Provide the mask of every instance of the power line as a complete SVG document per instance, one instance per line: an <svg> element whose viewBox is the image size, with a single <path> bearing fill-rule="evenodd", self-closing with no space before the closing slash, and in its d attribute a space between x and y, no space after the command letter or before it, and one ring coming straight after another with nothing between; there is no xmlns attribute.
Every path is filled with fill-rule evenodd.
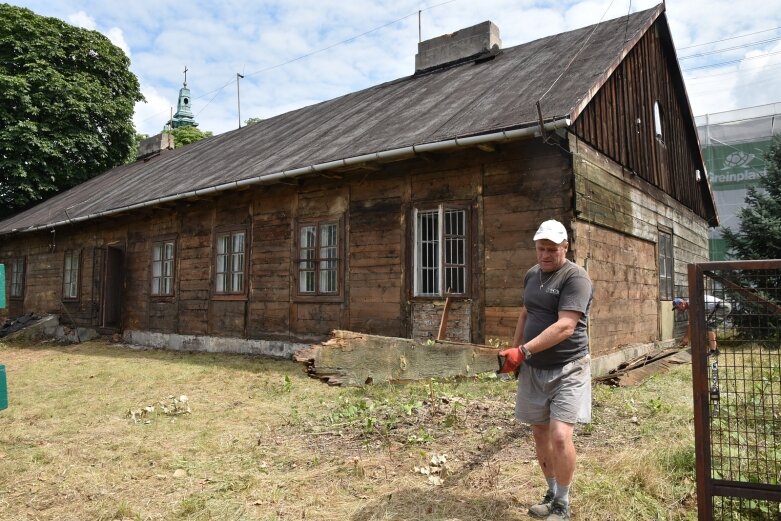
<svg viewBox="0 0 781 521"><path fill-rule="evenodd" d="M572 57L567 65L544 93L540 97L537 102L538 111L540 111L540 102L550 91L569 68L580 53L584 48L595 32L612 6L614 1L612 0L597 23L584 41L580 48Z"/></svg>
<svg viewBox="0 0 781 521"><path fill-rule="evenodd" d="M446 1L424 8L372 29L328 46L275 65L245 74L244 76L250 76L276 69L326 51L347 43L354 41L362 37L398 23L410 17L419 15L420 12L431 10L456 1L458 0L446 0ZM197 117L216 97L220 92L235 81L235 77L232 76L225 84L218 88L202 94L193 98L195 100L201 99L214 93L214 95L200 111L195 116ZM141 121L147 121L157 116L157 114L147 118ZM158 114L164 113L162 111Z"/></svg>
<svg viewBox="0 0 781 521"><path fill-rule="evenodd" d="M685 68L681 70L688 71L700 69L705 68L715 67L723 65L727 65L741 62L747 60L765 57L773 55L781 54L781 51L774 51L776 52L764 53L756 56L746 57L740 59L717 63L704 65L695 67Z"/></svg>
<svg viewBox="0 0 781 521"><path fill-rule="evenodd" d="M781 29L781 27L775 27L775 28L763 30L725 38L708 42L681 47L677 47L678 50L680 50L703 46L721 42L750 36L767 32L775 31Z"/></svg>
<svg viewBox="0 0 781 521"><path fill-rule="evenodd" d="M299 56L285 62L281 63L246 74L243 76L249 76L269 71L312 56L339 46L356 40L362 37L390 26L413 16L419 15L420 12L427 11L456 1L458 0L449 0L424 8L382 25L369 30L360 34L304 55ZM235 78L231 77L232 78L220 87L202 94L193 98L195 100L201 99L214 93L214 95L195 116L197 117L216 97L219 93L234 82ZM165 111L161 111L141 121L144 122L156 118Z"/></svg>
<svg viewBox="0 0 781 521"><path fill-rule="evenodd" d="M677 59L681 60L710 55L751 46L759 45L775 41L781 40L781 36L773 38L744 44L727 48L716 50L680 57Z"/></svg>
<svg viewBox="0 0 781 521"><path fill-rule="evenodd" d="M730 71L724 72L707 75L692 77L687 78L686 81L707 79L719 76L728 75L734 75L736 71ZM744 68L739 71L742 72L757 70L768 70L775 69L781 67L781 63L777 65Z"/></svg>
<svg viewBox="0 0 781 521"><path fill-rule="evenodd" d="M249 76L269 71L329 50L336 47L353 41L372 33L398 23L408 18L419 15L419 12L430 10L456 1L458 0L449 0L414 12L392 21L379 26L357 35L328 46L300 56L279 64L270 66L244 75Z"/></svg>

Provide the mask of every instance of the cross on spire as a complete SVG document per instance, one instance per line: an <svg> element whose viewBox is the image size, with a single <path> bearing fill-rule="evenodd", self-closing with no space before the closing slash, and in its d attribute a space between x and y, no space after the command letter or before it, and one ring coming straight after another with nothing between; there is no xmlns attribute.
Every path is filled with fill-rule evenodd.
<svg viewBox="0 0 781 521"><path fill-rule="evenodd" d="M188 70L187 66L185 66L184 73L184 84L186 87L187 83L187 78L186 78Z"/></svg>

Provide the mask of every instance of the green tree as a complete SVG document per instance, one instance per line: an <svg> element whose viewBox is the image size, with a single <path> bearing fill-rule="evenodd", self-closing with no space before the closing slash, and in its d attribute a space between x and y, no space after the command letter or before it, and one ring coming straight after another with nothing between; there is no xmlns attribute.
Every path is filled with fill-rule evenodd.
<svg viewBox="0 0 781 521"><path fill-rule="evenodd" d="M244 121L245 126L249 126L260 122L263 121L263 118L257 117L251 117Z"/></svg>
<svg viewBox="0 0 781 521"><path fill-rule="evenodd" d="M213 136L212 131L202 131L193 126L184 126L174 129L164 131L173 135L175 148L179 148L197 141Z"/></svg>
<svg viewBox="0 0 781 521"><path fill-rule="evenodd" d="M40 16L27 9L0 3L0 217L10 215L65 189L69 188L124 162L131 155L135 136L132 118L135 102L143 100L137 78L129 70L129 58L100 33L71 26L58 19Z"/></svg>
<svg viewBox="0 0 781 521"><path fill-rule="evenodd" d="M724 229L722 235L726 242L729 256L742 260L781 259L781 135L777 135L765 157L766 173L758 182L758 186L748 188L744 206L736 213L739 223L737 230ZM737 302L731 318L739 339L751 340L777 347L781 344L781 318L776 311L781 303L781 278L776 271L760 270L735 270L732 275L733 280L749 292L738 292L730 297ZM753 298L746 297L753 294Z"/></svg>
<svg viewBox="0 0 781 521"><path fill-rule="evenodd" d="M127 164L135 162L137 160L139 144L149 137L148 134L140 133L135 133L132 147L130 153L124 162Z"/></svg>
<svg viewBox="0 0 781 521"><path fill-rule="evenodd" d="M781 135L776 135L765 157L766 165L766 173L758 182L758 187L750 187L747 191L744 207L739 210L736 215L739 221L738 230L724 229L722 234L731 256L741 260L764 259L781 259Z"/></svg>

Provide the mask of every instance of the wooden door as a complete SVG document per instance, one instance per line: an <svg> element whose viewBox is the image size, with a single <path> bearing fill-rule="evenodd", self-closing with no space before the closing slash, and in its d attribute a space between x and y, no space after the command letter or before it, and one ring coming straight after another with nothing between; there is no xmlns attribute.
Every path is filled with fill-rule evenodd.
<svg viewBox="0 0 781 521"><path fill-rule="evenodd" d="M102 300L103 304L102 309L101 326L108 328L121 328L121 307L123 251L114 247L107 247L105 253L105 260L102 278Z"/></svg>

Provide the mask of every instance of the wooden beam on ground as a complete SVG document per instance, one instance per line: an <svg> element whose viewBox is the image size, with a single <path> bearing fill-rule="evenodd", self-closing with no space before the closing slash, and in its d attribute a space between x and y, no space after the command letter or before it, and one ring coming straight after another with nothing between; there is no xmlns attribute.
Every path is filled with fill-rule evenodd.
<svg viewBox="0 0 781 521"><path fill-rule="evenodd" d="M624 387L637 385L643 382L655 374L667 372L673 365L691 363L691 354L689 350L683 350L679 348L670 348L654 354L646 354L621 364L615 369L611 370L608 374L595 378L594 381L618 387Z"/></svg>
<svg viewBox="0 0 781 521"><path fill-rule="evenodd" d="M297 351L294 356L295 360L306 364L306 370L310 375L332 385L361 386L371 384L412 381L431 378L458 377L473 377L480 373L493 372L498 368L497 356L498 350L491 347L465 343L432 341L425 343L410 339L372 335L340 330L335 330L328 341Z"/></svg>

